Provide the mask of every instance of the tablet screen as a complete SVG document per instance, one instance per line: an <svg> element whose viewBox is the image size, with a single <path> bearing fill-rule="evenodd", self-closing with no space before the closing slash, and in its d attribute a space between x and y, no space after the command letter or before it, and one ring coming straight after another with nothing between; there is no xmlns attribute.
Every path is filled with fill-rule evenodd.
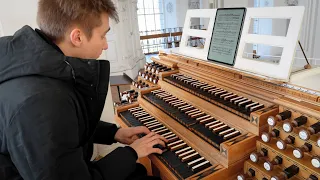
<svg viewBox="0 0 320 180"><path fill-rule="evenodd" d="M207 59L213 61L230 65L234 65L238 46L240 39L244 19L246 11L246 8L220 8L222 9L217 9L214 26L211 40Z"/></svg>

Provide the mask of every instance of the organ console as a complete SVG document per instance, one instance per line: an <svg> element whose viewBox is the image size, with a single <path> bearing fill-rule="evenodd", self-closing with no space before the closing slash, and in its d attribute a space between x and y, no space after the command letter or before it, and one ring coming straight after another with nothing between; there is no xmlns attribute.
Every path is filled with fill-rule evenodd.
<svg viewBox="0 0 320 180"><path fill-rule="evenodd" d="M158 58L152 58L153 63L147 63L140 73L136 83L144 87L140 88L133 86L139 94L136 102L131 103L116 107L116 120L122 127L139 126L146 126L149 130L161 135L169 140L166 147L156 146L164 150L162 155L153 154L146 158L140 160L147 168L149 173L160 177L165 180L174 179L199 179L232 180L237 179L270 180L301 179L314 180L320 178L320 141L319 130L320 108L319 104L320 98L318 94L302 91L295 87L285 86L278 83L203 61L174 54L161 53Z"/></svg>

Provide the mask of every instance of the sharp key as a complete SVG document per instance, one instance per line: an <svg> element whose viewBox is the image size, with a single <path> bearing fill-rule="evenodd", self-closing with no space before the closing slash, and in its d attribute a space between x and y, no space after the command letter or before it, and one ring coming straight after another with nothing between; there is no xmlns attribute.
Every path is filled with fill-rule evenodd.
<svg viewBox="0 0 320 180"><path fill-rule="evenodd" d="M228 92L224 90L223 91L217 92L214 94L216 96L221 97L219 96Z"/></svg>
<svg viewBox="0 0 320 180"><path fill-rule="evenodd" d="M177 80L182 81L187 79L191 79L188 77L184 76L181 76L177 77Z"/></svg>
<svg viewBox="0 0 320 180"><path fill-rule="evenodd" d="M174 133L170 131L166 133L161 135L162 136L164 137L170 135Z"/></svg>
<svg viewBox="0 0 320 180"><path fill-rule="evenodd" d="M264 107L264 105L262 104L260 104L256 106L250 108L250 112L252 112L260 109Z"/></svg>
<svg viewBox="0 0 320 180"><path fill-rule="evenodd" d="M141 121L152 118L153 120L154 117L150 115L149 116L145 116L145 117L138 118L139 121Z"/></svg>
<svg viewBox="0 0 320 180"><path fill-rule="evenodd" d="M165 126L164 126L157 128L150 131L156 132L154 133L158 134L160 133L168 130Z"/></svg>
<svg viewBox="0 0 320 180"><path fill-rule="evenodd" d="M164 137L165 139L169 139L176 136L175 134L172 134Z"/></svg>
<svg viewBox="0 0 320 180"><path fill-rule="evenodd" d="M151 117L140 119L138 120L143 123L143 122L147 122L153 120L155 118L153 117L149 116Z"/></svg>
<svg viewBox="0 0 320 180"><path fill-rule="evenodd" d="M207 92L210 93L213 91L217 91L222 89L221 88L215 87L214 88L208 89Z"/></svg>
<svg viewBox="0 0 320 180"><path fill-rule="evenodd" d="M237 95L236 94L232 94L232 95L225 96L224 99L224 100L228 101L233 98L237 97Z"/></svg>
<svg viewBox="0 0 320 180"><path fill-rule="evenodd" d="M201 113L201 111L199 109L198 111L194 111L190 113L188 113L188 116L191 116L195 114Z"/></svg>
<svg viewBox="0 0 320 180"><path fill-rule="evenodd" d="M178 107L179 110L183 110L187 108L193 108L193 106L188 104L187 105L180 107Z"/></svg>
<svg viewBox="0 0 320 180"><path fill-rule="evenodd" d="M188 147L187 147L183 149L176 151L175 154L178 155L192 149L190 146Z"/></svg>
<svg viewBox="0 0 320 180"><path fill-rule="evenodd" d="M182 106L186 104L186 102L182 102L174 105L173 106L177 108L178 107Z"/></svg>
<svg viewBox="0 0 320 180"><path fill-rule="evenodd" d="M177 99L177 98L172 96L170 97L164 98L163 100L168 103L169 102Z"/></svg>
<svg viewBox="0 0 320 180"><path fill-rule="evenodd" d="M213 89L217 89L216 88L215 86L208 86L205 88L203 88L203 91L208 91Z"/></svg>
<svg viewBox="0 0 320 180"><path fill-rule="evenodd" d="M179 109L179 110L183 108L190 107L192 105L187 104L185 105L177 108Z"/></svg>
<svg viewBox="0 0 320 180"><path fill-rule="evenodd" d="M197 152L193 149L191 150L190 150L179 155L178 156L180 159L192 153Z"/></svg>
<svg viewBox="0 0 320 180"><path fill-rule="evenodd" d="M203 90L204 92L204 90L212 87L213 86L208 85L200 87L200 90Z"/></svg>
<svg viewBox="0 0 320 180"><path fill-rule="evenodd" d="M206 83L202 83L202 84L195 85L198 90L200 88L207 85Z"/></svg>
<svg viewBox="0 0 320 180"><path fill-rule="evenodd" d="M173 78L177 77L178 76L180 75L174 74L169 75Z"/></svg>
<svg viewBox="0 0 320 180"><path fill-rule="evenodd" d="M157 96L161 99L172 96L171 94L165 94L161 95L159 95Z"/></svg>
<svg viewBox="0 0 320 180"><path fill-rule="evenodd" d="M196 85L201 83L198 81L193 81L195 82L191 82L190 85L194 87Z"/></svg>
<svg viewBox="0 0 320 180"><path fill-rule="evenodd" d="M213 121L209 123L205 124L205 128L206 126L207 128L218 123L222 123L218 120L214 121Z"/></svg>
<svg viewBox="0 0 320 180"><path fill-rule="evenodd" d="M259 104L258 102L253 102L253 103L246 105L245 108L246 110L250 110L250 108Z"/></svg>
<svg viewBox="0 0 320 180"><path fill-rule="evenodd" d="M147 127L148 129L152 129L163 125L159 123L157 124L151 125L151 124L148 126Z"/></svg>
<svg viewBox="0 0 320 180"><path fill-rule="evenodd" d="M198 121L211 117L210 115L204 115L204 116L196 118L196 121Z"/></svg>
<svg viewBox="0 0 320 180"><path fill-rule="evenodd" d="M186 146L188 145L186 143L182 143L180 144L179 144L170 148L172 150L170 151L175 151L185 147Z"/></svg>
<svg viewBox="0 0 320 180"><path fill-rule="evenodd" d="M243 107L243 106L247 105L252 102L249 98L248 100L240 102L238 105L239 107Z"/></svg>
<svg viewBox="0 0 320 180"><path fill-rule="evenodd" d="M159 121L156 120L152 120L152 121L145 122L144 125L149 125Z"/></svg>
<svg viewBox="0 0 320 180"><path fill-rule="evenodd" d="M200 157L200 158L194 160L188 163L187 164L189 168L193 166L198 163L200 163L200 162L205 160L205 158L204 157Z"/></svg>
<svg viewBox="0 0 320 180"><path fill-rule="evenodd" d="M212 131L216 133L224 130L230 128L226 125L223 125L219 127L213 129Z"/></svg>
<svg viewBox="0 0 320 180"><path fill-rule="evenodd" d="M187 114L197 111L200 111L196 108L185 112Z"/></svg>
<svg viewBox="0 0 320 180"><path fill-rule="evenodd" d="M205 169L206 167L207 169L210 165L210 162L208 161L204 161L206 162L203 162L195 166L194 166L191 168L193 172L198 172Z"/></svg>
<svg viewBox="0 0 320 180"><path fill-rule="evenodd" d="M206 114L204 112L200 112L200 113L192 115L191 114L191 118L197 118Z"/></svg>
<svg viewBox="0 0 320 180"><path fill-rule="evenodd" d="M163 129L156 131L151 130L157 134L161 135L162 134L169 132L170 131L166 128ZM159 129L158 127L157 129ZM163 127L164 127L164 126L163 125Z"/></svg>
<svg viewBox="0 0 320 180"><path fill-rule="evenodd" d="M200 123L201 124L205 124L212 121L216 121L215 120L213 117L208 117L210 118L200 120L199 124Z"/></svg>
<svg viewBox="0 0 320 180"><path fill-rule="evenodd" d="M228 92L230 93L222 94L220 97L220 98L224 98L233 94L234 93Z"/></svg>
<svg viewBox="0 0 320 180"><path fill-rule="evenodd" d="M191 79L189 80L184 80L184 83L188 84L192 84L190 83L195 82L199 80Z"/></svg>
<svg viewBox="0 0 320 180"><path fill-rule="evenodd" d="M181 161L183 162L190 161L188 160L193 159L199 156L199 154L200 153L196 152L192 154L182 158Z"/></svg>
<svg viewBox="0 0 320 180"><path fill-rule="evenodd" d="M223 126L225 124L222 122L218 122L220 123L214 124L208 127L210 130L211 130L220 126Z"/></svg>
<svg viewBox="0 0 320 180"><path fill-rule="evenodd" d="M235 131L233 132L228 134L223 136L223 137L225 140L230 139L241 134L240 133L239 131Z"/></svg>
<svg viewBox="0 0 320 180"><path fill-rule="evenodd" d="M248 99L246 98L241 98L243 99L239 99L235 101L234 102L235 105L238 105L240 102L245 101Z"/></svg>
<svg viewBox="0 0 320 180"><path fill-rule="evenodd" d="M177 100L169 102L170 105L173 105L184 101L177 99Z"/></svg>
<svg viewBox="0 0 320 180"><path fill-rule="evenodd" d="M179 138L176 136L175 135L174 137L167 139L169 144L170 143L177 141Z"/></svg>
<svg viewBox="0 0 320 180"><path fill-rule="evenodd" d="M183 142L180 138L180 140L176 141L173 142L168 144L167 146L169 147L174 146L180 143L184 143Z"/></svg>
<svg viewBox="0 0 320 180"><path fill-rule="evenodd" d="M238 97L231 98L230 101L232 103L237 100L243 98L242 96L238 96Z"/></svg>
<svg viewBox="0 0 320 180"><path fill-rule="evenodd" d="M136 117L137 118L149 115L148 113L143 113L145 114L140 114L134 117Z"/></svg>
<svg viewBox="0 0 320 180"><path fill-rule="evenodd" d="M131 113L139 110L143 108L140 107L136 107L134 108L127 109L130 111L128 112L132 112Z"/></svg>
<svg viewBox="0 0 320 180"><path fill-rule="evenodd" d="M156 95L156 94L164 92L164 90L160 89L158 90L151 91L152 94Z"/></svg>
<svg viewBox="0 0 320 180"><path fill-rule="evenodd" d="M185 103L181 100L174 102L171 103L170 101L169 105L173 106L181 103Z"/></svg>
<svg viewBox="0 0 320 180"><path fill-rule="evenodd" d="M136 115L144 113L146 113L146 111L144 110L140 110L142 111L137 111L132 113L132 115Z"/></svg>
<svg viewBox="0 0 320 180"><path fill-rule="evenodd" d="M231 129L228 129L219 133L219 136L223 136L229 133L230 133L236 129L232 128L229 128Z"/></svg>
<svg viewBox="0 0 320 180"><path fill-rule="evenodd" d="M214 94L216 92L222 91L222 89L220 88L215 88L217 89L209 90L208 93Z"/></svg>

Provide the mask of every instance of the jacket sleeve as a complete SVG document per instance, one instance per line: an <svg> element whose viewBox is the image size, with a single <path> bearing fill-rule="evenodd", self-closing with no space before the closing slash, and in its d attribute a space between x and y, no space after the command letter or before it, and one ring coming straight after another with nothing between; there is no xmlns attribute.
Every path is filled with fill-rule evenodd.
<svg viewBox="0 0 320 180"><path fill-rule="evenodd" d="M94 138L93 139L94 143L103 144L108 144L116 143L116 141L114 139L115 135L118 130L118 127L114 124L102 121L99 121L98 125L97 126L94 134Z"/></svg>
<svg viewBox="0 0 320 180"><path fill-rule="evenodd" d="M39 94L28 98L11 119L6 129L6 140L9 153L12 161L18 170L23 179L28 180L40 179L57 180L67 180L72 179L83 180L124 179L135 170L136 162L136 158L129 147L123 148L118 148L101 160L93 163L88 163L84 160L83 149L79 144L79 135L78 120L75 107L72 98L64 94L57 92Z"/></svg>

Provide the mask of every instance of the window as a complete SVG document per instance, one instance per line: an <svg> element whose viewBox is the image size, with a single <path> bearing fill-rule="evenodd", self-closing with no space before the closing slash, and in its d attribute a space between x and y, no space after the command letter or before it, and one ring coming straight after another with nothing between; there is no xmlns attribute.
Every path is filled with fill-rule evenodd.
<svg viewBox="0 0 320 180"><path fill-rule="evenodd" d="M139 27L140 34L141 36L155 34L159 34L163 31L160 31L165 28L164 17L164 0L138 0L137 7L138 5L138 11L137 11ZM145 54L148 53L156 52L159 47L161 47L161 42L155 41L154 39L152 40L141 40L141 45Z"/></svg>

